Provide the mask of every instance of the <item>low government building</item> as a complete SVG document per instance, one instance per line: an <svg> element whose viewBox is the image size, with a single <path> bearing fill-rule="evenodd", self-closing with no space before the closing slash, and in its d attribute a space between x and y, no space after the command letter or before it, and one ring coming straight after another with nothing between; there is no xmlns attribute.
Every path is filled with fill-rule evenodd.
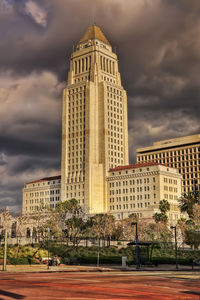
<svg viewBox="0 0 200 300"><path fill-rule="evenodd" d="M55 176L42 178L28 183L25 183L23 190L23 197L22 212L23 214L30 213L34 213L41 210L51 208L55 208L56 204L60 201L61 183L61 176L59 175L60 176Z"/></svg>
<svg viewBox="0 0 200 300"><path fill-rule="evenodd" d="M108 211L116 216L117 219L125 218L129 215L133 213L137 214L141 218L152 218L156 212L160 212L159 207L159 202L164 199L168 201L170 205L169 218L170 223L177 221L180 217L180 210L178 206L178 199L181 195L181 175L179 174L177 169L171 168L157 163L151 162L152 163L135 164L124 166L120 166L110 170L110 174L107 178L108 186Z"/></svg>
<svg viewBox="0 0 200 300"><path fill-rule="evenodd" d="M137 164L133 164L125 166L119 166L109 170L109 174L106 179L107 183L107 199L108 199L106 212L113 214L118 219L123 219L134 213L140 218L152 218L155 213L159 212L159 202L164 199L169 201L170 209L168 215L170 223L176 222L180 217L180 212L177 199L181 196L181 176L176 169L152 162L149 163ZM25 184L23 191L23 214L29 213L33 214L40 210L50 208L55 208L56 204L60 201L61 181L61 176L56 176L54 177L47 177ZM71 193L71 198L73 198L75 194Z"/></svg>

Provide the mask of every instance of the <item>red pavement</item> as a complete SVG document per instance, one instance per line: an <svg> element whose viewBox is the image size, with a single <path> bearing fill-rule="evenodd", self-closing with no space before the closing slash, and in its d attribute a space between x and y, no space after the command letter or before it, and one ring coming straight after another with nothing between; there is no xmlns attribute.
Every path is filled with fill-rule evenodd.
<svg viewBox="0 0 200 300"><path fill-rule="evenodd" d="M200 280L191 277L179 278L176 273L170 276L165 273L152 276L144 273L142 274L116 272L108 273L93 273L0 273L0 300L5 299L59 299L155 299L159 300L174 299L189 299L200 300Z"/></svg>

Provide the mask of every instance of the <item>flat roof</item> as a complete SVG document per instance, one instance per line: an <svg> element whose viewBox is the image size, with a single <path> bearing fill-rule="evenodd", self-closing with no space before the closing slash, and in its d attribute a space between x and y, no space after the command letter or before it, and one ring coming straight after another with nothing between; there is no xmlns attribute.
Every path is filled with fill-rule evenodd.
<svg viewBox="0 0 200 300"><path fill-rule="evenodd" d="M109 170L109 172L113 172L123 170L137 168L146 167L150 166L161 165L165 166L165 165L155 162L148 162L146 163L141 163L133 164L122 166L118 166L114 168Z"/></svg>
<svg viewBox="0 0 200 300"><path fill-rule="evenodd" d="M200 143L200 134L198 134L194 135L181 137L165 140L158 141L154 142L152 146L151 146L140 148L137 149L137 153L142 153L154 151L158 151L160 150L174 148L183 146L187 146L191 145L192 146L196 144Z"/></svg>
<svg viewBox="0 0 200 300"><path fill-rule="evenodd" d="M61 175L57 175L57 176L46 177L36 180L29 182L28 182L25 184L37 183L37 182L50 181L61 179Z"/></svg>

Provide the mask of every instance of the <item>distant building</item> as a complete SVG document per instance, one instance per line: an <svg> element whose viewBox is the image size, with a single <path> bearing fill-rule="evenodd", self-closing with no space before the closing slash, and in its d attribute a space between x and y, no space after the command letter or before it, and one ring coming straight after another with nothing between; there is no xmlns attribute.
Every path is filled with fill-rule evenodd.
<svg viewBox="0 0 200 300"><path fill-rule="evenodd" d="M160 212L159 207L159 201L165 199L170 203L169 219L171 223L177 221L180 217L180 210L178 207L178 199L181 195L181 176L176 169L168 167L152 162L153 163L136 164L117 167L111 170L109 176L107 177L108 187L108 210L119 219L127 217L132 213L136 214L141 218L151 218L156 212Z"/></svg>
<svg viewBox="0 0 200 300"><path fill-rule="evenodd" d="M32 213L48 208L55 208L56 203L58 203L61 199L60 200L61 180L61 176L55 176L51 177L47 177L36 180L25 184L23 190L23 196L22 213Z"/></svg>
<svg viewBox="0 0 200 300"><path fill-rule="evenodd" d="M160 141L154 142L152 146L137 149L137 163L144 163L152 161L156 162L172 167L177 168L182 176L182 192L186 193L194 188L194 184L200 185L200 134L188 136L177 138Z"/></svg>

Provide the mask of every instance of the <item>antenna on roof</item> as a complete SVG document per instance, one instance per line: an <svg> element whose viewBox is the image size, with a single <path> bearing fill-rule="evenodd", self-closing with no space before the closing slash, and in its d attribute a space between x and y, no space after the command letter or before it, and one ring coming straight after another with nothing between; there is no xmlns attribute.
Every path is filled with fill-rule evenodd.
<svg viewBox="0 0 200 300"><path fill-rule="evenodd" d="M117 47L115 45L114 50L115 55L117 52Z"/></svg>

